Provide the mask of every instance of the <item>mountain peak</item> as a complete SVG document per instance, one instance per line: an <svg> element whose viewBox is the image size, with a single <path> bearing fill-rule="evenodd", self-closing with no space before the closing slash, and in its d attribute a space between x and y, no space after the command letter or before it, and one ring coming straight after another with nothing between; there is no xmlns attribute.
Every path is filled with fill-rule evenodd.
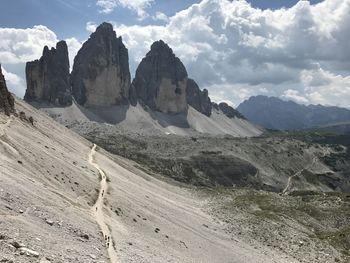
<svg viewBox="0 0 350 263"><path fill-rule="evenodd" d="M70 87L69 67L68 48L65 41L61 41L56 44L56 48L49 49L48 46L45 46L40 60L31 61L26 63L26 70L27 88L24 99L27 101L43 101L56 104L63 106L69 105L72 103Z"/></svg>
<svg viewBox="0 0 350 263"><path fill-rule="evenodd" d="M143 59L137 69L134 81L133 82L133 92L137 97L138 100L152 109L166 113L178 113L185 112L187 109L186 90L188 75L185 67L179 58L175 56L171 48L163 41L161 40L155 42L151 45L151 49Z"/></svg>
<svg viewBox="0 0 350 263"><path fill-rule="evenodd" d="M117 38L112 25L108 23L102 23L83 45L75 58L72 74L72 88L73 94L76 100L80 105L91 106L108 106L125 104L128 102L130 82L130 78L128 51L124 45L121 38Z"/></svg>

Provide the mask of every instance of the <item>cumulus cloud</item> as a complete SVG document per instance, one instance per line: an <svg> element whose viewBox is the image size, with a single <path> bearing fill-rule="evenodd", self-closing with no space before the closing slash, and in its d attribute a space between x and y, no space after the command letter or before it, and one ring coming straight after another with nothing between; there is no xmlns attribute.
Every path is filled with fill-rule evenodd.
<svg viewBox="0 0 350 263"><path fill-rule="evenodd" d="M161 21L168 22L169 19L167 15L161 12L157 11L153 17L152 15L152 19L156 21Z"/></svg>
<svg viewBox="0 0 350 263"><path fill-rule="evenodd" d="M292 100L298 103L300 103L304 104L310 102L305 97L301 96L298 90L289 89L285 91L282 97L283 97L288 100Z"/></svg>
<svg viewBox="0 0 350 263"><path fill-rule="evenodd" d="M120 7L129 9L136 13L139 18L139 19L143 19L149 16L147 12L146 13L146 9L150 7L154 0L97 0L96 5L100 7L100 13L104 13L107 14L111 13L115 9L120 6Z"/></svg>
<svg viewBox="0 0 350 263"><path fill-rule="evenodd" d="M53 46L57 43L57 38L56 34L44 26L39 25L32 28L23 29L9 28L0 28L0 61L5 64L14 64L24 62L38 58L42 52L44 45Z"/></svg>
<svg viewBox="0 0 350 263"><path fill-rule="evenodd" d="M141 59L147 52L152 42L161 39L167 42L186 65L189 75L197 81L202 88L208 88L210 93L218 97L219 90L225 90L221 97L236 104L242 101L242 94L263 94L281 96L294 96L289 90L295 90L294 99L304 103L317 101L307 97L308 87L321 88L326 86L331 87L341 84L332 77L326 77L322 80L315 75L311 84L306 86L301 75L308 71L314 74L321 69L327 70L330 74L339 75L338 71L349 75L350 63L350 50L347 43L350 36L350 0L326 0L313 6L307 1L300 1L293 7L274 10L263 10L255 8L245 1L205 0L193 5L169 18L165 26L153 25L144 26L136 25L128 26L115 22L114 26L118 35L122 35L125 43L129 50L132 73ZM350 102L341 105L350 107ZM326 99L325 103L335 103Z"/></svg>
<svg viewBox="0 0 350 263"><path fill-rule="evenodd" d="M302 71L301 77L301 81L304 87L304 93L309 102L313 104L334 105L344 107L349 107L350 99L350 76L346 76L338 75L320 68L313 70L306 70Z"/></svg>

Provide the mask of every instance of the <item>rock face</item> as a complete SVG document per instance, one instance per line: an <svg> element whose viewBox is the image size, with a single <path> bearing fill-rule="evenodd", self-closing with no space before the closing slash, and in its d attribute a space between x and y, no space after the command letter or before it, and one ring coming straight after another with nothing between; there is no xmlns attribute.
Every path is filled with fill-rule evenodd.
<svg viewBox="0 0 350 263"><path fill-rule="evenodd" d="M186 90L188 77L186 69L178 57L176 57L171 48L161 40L152 44L151 49L143 59L137 69L130 94L130 101L134 104L138 101L150 107L150 109L166 113L178 113L185 112L187 108Z"/></svg>
<svg viewBox="0 0 350 263"><path fill-rule="evenodd" d="M51 48L51 50L45 45L42 56L39 60L26 63L26 72L27 88L24 99L29 102L34 101L45 101L51 103L58 104L63 106L70 105L72 102L70 84L68 50L65 40L57 43L56 48Z"/></svg>
<svg viewBox="0 0 350 263"><path fill-rule="evenodd" d="M208 90L204 89L202 92L196 82L192 79L189 78L187 82L187 90L186 88L187 100L188 104L198 111L207 116L210 117L212 109L212 104L210 99L208 95Z"/></svg>
<svg viewBox="0 0 350 263"><path fill-rule="evenodd" d="M10 115L10 113L14 112L14 99L10 92L8 92L4 75L2 73L1 64L0 67L0 109L4 111L6 115Z"/></svg>
<svg viewBox="0 0 350 263"><path fill-rule="evenodd" d="M231 119L236 117L241 119L245 119L245 117L238 111L232 107L230 106L226 103L222 102L223 103L215 104L217 103L212 103L213 108L214 108L221 111L229 118L231 118Z"/></svg>
<svg viewBox="0 0 350 263"><path fill-rule="evenodd" d="M85 106L107 106L127 104L128 102L130 83L130 75L128 57L128 51L122 42L121 37L117 38L114 30L111 24L107 23L102 23L84 44L75 57L71 80L73 95L78 103Z"/></svg>

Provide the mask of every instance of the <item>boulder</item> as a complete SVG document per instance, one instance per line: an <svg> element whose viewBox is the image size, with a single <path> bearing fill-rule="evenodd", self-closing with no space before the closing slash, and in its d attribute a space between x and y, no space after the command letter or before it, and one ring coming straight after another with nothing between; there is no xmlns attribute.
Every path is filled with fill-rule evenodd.
<svg viewBox="0 0 350 263"><path fill-rule="evenodd" d="M208 90L204 89L202 92L196 82L192 79L189 78L187 82L187 90L186 88L187 100L188 104L198 111L207 116L210 117L212 109L212 104L210 99L208 95Z"/></svg>
<svg viewBox="0 0 350 263"><path fill-rule="evenodd" d="M44 47L42 57L38 60L26 63L26 73L27 89L24 98L26 102L38 101L42 101L58 105L65 106L70 105L72 102L70 83L68 48L65 41L61 41L56 44L56 48L49 49L47 46Z"/></svg>
<svg viewBox="0 0 350 263"><path fill-rule="evenodd" d="M142 105L147 105L152 110L159 111L165 113L171 113L175 114L187 111L187 106L186 91L188 75L186 70L183 64L178 57L176 57L171 48L161 40L153 43L151 49L143 59L137 69L130 93L130 102L135 105L138 100Z"/></svg>
<svg viewBox="0 0 350 263"><path fill-rule="evenodd" d="M3 74L2 73L1 64L0 66L0 109L4 111L6 115L9 115L15 111L14 106L14 98L10 92L8 91L5 78Z"/></svg>
<svg viewBox="0 0 350 263"><path fill-rule="evenodd" d="M117 38L114 30L111 24L103 22L83 45L75 58L71 79L73 96L79 104L87 107L91 106L95 107L127 104L128 102L130 84L131 80L129 68L128 51L124 45L121 37Z"/></svg>

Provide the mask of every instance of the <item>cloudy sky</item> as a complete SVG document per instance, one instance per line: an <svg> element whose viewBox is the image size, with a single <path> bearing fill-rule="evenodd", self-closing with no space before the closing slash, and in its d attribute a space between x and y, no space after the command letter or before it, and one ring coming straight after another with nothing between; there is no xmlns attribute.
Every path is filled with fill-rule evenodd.
<svg viewBox="0 0 350 263"><path fill-rule="evenodd" d="M77 51L97 25L104 21L113 23L117 36L121 35L125 44L129 50L131 72L133 76L139 62L147 52L152 42L161 39L170 45L186 66L189 76L197 81L201 88L207 88L213 101L227 101L236 106L245 99L258 94L274 96L306 104L336 105L350 108L350 0L320 0L308 1L284 0L114 0L1 0L3 13L0 17L0 61L4 68L9 88L19 96L23 96L25 89L25 62L39 58L44 45L54 46L57 41L63 39L68 42L71 64Z"/></svg>

